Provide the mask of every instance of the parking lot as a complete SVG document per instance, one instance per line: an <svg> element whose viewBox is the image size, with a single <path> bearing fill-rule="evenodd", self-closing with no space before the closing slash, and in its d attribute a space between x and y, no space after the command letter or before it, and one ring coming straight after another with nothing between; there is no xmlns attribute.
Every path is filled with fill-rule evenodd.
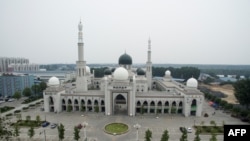
<svg viewBox="0 0 250 141"><path fill-rule="evenodd" d="M211 120L215 121L217 125L222 125L223 121L226 124L247 124L240 121L239 119L233 118L230 115L217 110L216 114L212 114L216 111L206 103L204 105L204 113L208 113L210 117L185 117L181 115L159 115L157 119L155 115L140 115L133 117L122 115L105 116L103 113L92 113L72 112L50 113L46 113L40 110L41 105L33 109L30 109L26 112L22 112L23 120L29 114L33 120L38 114L41 118L41 120L45 120L45 119L51 123L62 123L65 127L65 137L64 141L72 141L74 137L74 127L79 124L85 121L89 124L86 128L86 133L89 141L130 141L136 140L136 129L132 126L137 123L141 125L141 127L139 130L139 141L144 141L145 131L149 128L152 132L152 141L159 141L164 130L166 129L169 131L170 141L179 141L182 134L180 130L180 126L187 127L192 127L194 124L199 125L203 120L205 125L210 125ZM44 141L46 136L46 141L58 141L58 133L57 128L51 129L49 125L46 127L40 127L35 129L35 136L32 138L36 141ZM121 122L127 124L129 127L129 131L125 134L116 136L108 134L103 131L105 125L112 122ZM29 140L27 134L28 128L21 128L21 132L20 137L22 141ZM211 135L201 135L202 141L209 141ZM195 131L194 128L192 133L188 133L188 140L193 140L195 135L194 134ZM82 128L80 134L82 141L83 139L84 132ZM218 135L217 139L223 141L223 135ZM9 119L14 123L16 121L16 117ZM13 105L18 104L16 103L12 103Z"/></svg>

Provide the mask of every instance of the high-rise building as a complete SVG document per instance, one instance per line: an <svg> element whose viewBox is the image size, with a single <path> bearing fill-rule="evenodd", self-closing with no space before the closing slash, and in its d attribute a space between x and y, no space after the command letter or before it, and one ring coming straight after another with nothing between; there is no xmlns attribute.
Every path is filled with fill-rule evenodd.
<svg viewBox="0 0 250 141"><path fill-rule="evenodd" d="M23 72L28 71L39 71L39 65L37 64L31 64L29 63L29 59L23 58L18 58L4 57L0 57L0 72L16 72L25 71Z"/></svg>
<svg viewBox="0 0 250 141"><path fill-rule="evenodd" d="M3 73L0 77L0 96L13 96L14 93L18 91L21 92L22 92L24 88L29 87L30 89L33 84L34 86L34 78L36 78L32 75L17 74L7 73Z"/></svg>

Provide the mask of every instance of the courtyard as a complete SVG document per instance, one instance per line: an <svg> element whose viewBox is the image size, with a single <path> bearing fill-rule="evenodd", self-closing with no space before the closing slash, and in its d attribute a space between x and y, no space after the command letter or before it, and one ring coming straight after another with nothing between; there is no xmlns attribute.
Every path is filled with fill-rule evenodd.
<svg viewBox="0 0 250 141"><path fill-rule="evenodd" d="M209 106L206 100L203 105L203 114L208 113L209 117L185 117L181 115L172 115L166 114L162 115L160 114L157 116L154 114L139 115L132 117L124 115L119 115L105 116L104 113L99 113L89 112L85 113L81 112L76 112L46 113L40 110L41 105L21 113L24 120L27 115L31 116L31 119L35 119L38 114L41 118L41 120L45 120L45 119L51 123L62 123L65 127L65 137L64 141L70 141L74 140L74 128L75 126L84 122L87 122L86 133L88 141L136 141L136 130L134 127L135 123L141 125L141 128L139 128L139 141L144 141L145 131L149 128L152 132L152 141L158 141L160 140L164 130L167 129L170 137L169 141L179 141L182 134L179 128L182 126L187 127L193 127L193 125L200 125L202 121L206 125L210 125L210 121L215 121L218 126L223 124L223 122L226 124L248 124L240 121L239 119L231 117L230 114L225 113L219 110L215 110ZM48 126L44 128L43 127L35 128L35 135L33 138L34 141L43 141L46 137L46 141L58 141L58 132L56 128L52 129ZM113 122L124 123L128 125L129 130L127 133L120 135L111 135L104 132L104 127L108 124ZM21 128L20 138L22 141L26 141L30 140L27 134L28 128ZM188 140L190 141L194 139L195 135L195 131L194 128L192 133L188 133ZM203 141L209 141L211 135L199 135ZM83 127L80 132L81 140L83 140L84 132ZM217 135L217 139L221 141L223 140L223 135ZM9 120L14 123L17 119L14 116ZM17 108L16 103L12 103ZM6 103L6 104L11 105L11 103ZM4 114L12 112L10 111ZM212 113L217 112L214 114Z"/></svg>

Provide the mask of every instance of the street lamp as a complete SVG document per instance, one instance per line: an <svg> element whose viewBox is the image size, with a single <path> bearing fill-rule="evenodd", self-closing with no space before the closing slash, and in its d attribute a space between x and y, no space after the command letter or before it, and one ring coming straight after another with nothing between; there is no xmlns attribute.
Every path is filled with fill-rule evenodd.
<svg viewBox="0 0 250 141"><path fill-rule="evenodd" d="M88 138L87 137L86 132L86 128L88 125L89 124L85 121L81 124L83 124L84 132L84 139Z"/></svg>
<svg viewBox="0 0 250 141"><path fill-rule="evenodd" d="M138 123L134 125L134 129L135 127L137 131L136 141L139 141L138 136L139 132L138 134L138 131L141 126L142 125L139 125Z"/></svg>
<svg viewBox="0 0 250 141"><path fill-rule="evenodd" d="M44 131L41 131L40 134L40 136L43 132L44 135L44 140L46 141L46 132L44 128Z"/></svg>

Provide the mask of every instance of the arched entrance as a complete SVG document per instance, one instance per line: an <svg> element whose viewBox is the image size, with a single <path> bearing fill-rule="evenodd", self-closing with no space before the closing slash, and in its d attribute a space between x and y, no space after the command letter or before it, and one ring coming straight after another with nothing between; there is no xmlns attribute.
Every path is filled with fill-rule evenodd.
<svg viewBox="0 0 250 141"><path fill-rule="evenodd" d="M196 99L193 99L191 105L190 115L195 116L196 116L197 104L197 103Z"/></svg>
<svg viewBox="0 0 250 141"><path fill-rule="evenodd" d="M127 100L126 99L122 94L118 94L115 98L114 103L114 114L123 114L127 115L128 111L127 110Z"/></svg>
<svg viewBox="0 0 250 141"><path fill-rule="evenodd" d="M50 95L49 100L49 108L50 112L54 112L54 101L52 97Z"/></svg>

